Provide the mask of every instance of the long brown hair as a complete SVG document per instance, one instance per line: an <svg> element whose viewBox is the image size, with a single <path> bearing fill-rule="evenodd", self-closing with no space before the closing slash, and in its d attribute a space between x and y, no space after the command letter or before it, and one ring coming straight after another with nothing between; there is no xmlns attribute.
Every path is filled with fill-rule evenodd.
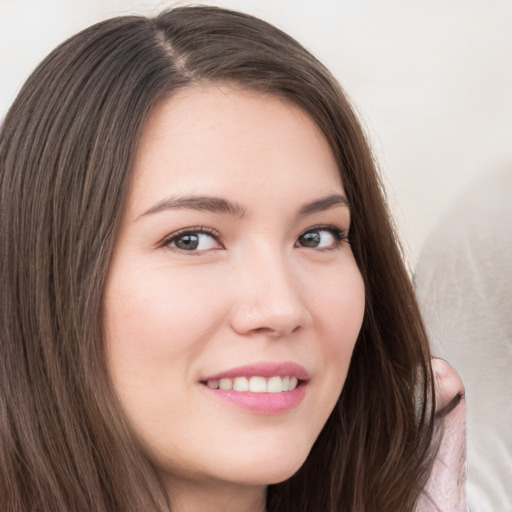
<svg viewBox="0 0 512 512"><path fill-rule="evenodd" d="M27 81L7 115L0 134L0 350L0 509L5 511L100 512L170 511L169 500L150 458L130 428L109 382L102 345L102 296L112 250L141 130L153 106L162 98L192 84L225 81L285 98L306 111L323 131L337 160L343 183L352 206L352 248L366 286L366 314L341 397L302 468L291 479L268 488L267 506L270 512L400 512L411 511L431 468L434 402L427 341L387 209L374 161L359 123L344 93L325 67L288 35L260 20L241 13L210 7L186 7L170 10L154 18L127 16L104 21L72 37L48 56Z"/></svg>

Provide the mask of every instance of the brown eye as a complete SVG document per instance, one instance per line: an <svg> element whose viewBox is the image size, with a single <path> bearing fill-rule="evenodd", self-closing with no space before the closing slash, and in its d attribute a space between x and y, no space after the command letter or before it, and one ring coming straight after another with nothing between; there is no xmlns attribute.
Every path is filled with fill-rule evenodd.
<svg viewBox="0 0 512 512"><path fill-rule="evenodd" d="M182 236L174 241L175 246L180 249L187 250L196 250L199 245L200 237L196 234L188 234Z"/></svg>
<svg viewBox="0 0 512 512"><path fill-rule="evenodd" d="M308 231L299 236L295 245L301 247L321 249L337 248L341 241L347 238L342 231L336 228L316 228Z"/></svg>
<svg viewBox="0 0 512 512"><path fill-rule="evenodd" d="M316 247L320 245L321 241L321 235L319 231L312 231L304 234L300 236L298 240L301 246L306 247Z"/></svg>
<svg viewBox="0 0 512 512"><path fill-rule="evenodd" d="M170 237L165 244L167 247L176 248L182 251L193 252L202 252L214 249L221 249L222 247L215 235L205 231L191 231L183 231Z"/></svg>

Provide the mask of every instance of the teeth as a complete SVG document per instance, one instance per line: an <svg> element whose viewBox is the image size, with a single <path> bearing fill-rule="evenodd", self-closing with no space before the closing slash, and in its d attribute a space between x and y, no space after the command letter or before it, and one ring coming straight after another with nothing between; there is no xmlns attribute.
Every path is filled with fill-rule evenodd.
<svg viewBox="0 0 512 512"><path fill-rule="evenodd" d="M282 382L282 378L277 376L269 378L267 384L267 392L270 393L277 393L282 392L283 385Z"/></svg>
<svg viewBox="0 0 512 512"><path fill-rule="evenodd" d="M250 387L249 386L249 380L245 377L238 377L233 380L233 390L238 391L249 391Z"/></svg>
<svg viewBox="0 0 512 512"><path fill-rule="evenodd" d="M298 378L287 376L282 377L278 376L273 376L268 379L258 376L254 376L249 379L245 377L238 377L234 379L222 378L219 380L210 380L206 382L207 387L214 389L241 391L249 391L255 393L276 393L290 391L294 390L298 384Z"/></svg>
<svg viewBox="0 0 512 512"><path fill-rule="evenodd" d="M262 377L255 376L250 378L249 385L249 391L256 393L263 393L267 392L267 383L266 379Z"/></svg>
<svg viewBox="0 0 512 512"><path fill-rule="evenodd" d="M219 382L219 388L222 390L231 390L233 386L233 381L230 379L226 378L222 378Z"/></svg>
<svg viewBox="0 0 512 512"><path fill-rule="evenodd" d="M212 381L207 381L207 386L213 389L218 389L219 387L219 381L217 380L210 380Z"/></svg>

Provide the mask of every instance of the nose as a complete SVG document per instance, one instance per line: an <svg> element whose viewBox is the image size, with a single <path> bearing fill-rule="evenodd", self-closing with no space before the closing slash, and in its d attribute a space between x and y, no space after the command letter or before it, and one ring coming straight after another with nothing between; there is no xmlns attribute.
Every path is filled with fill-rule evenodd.
<svg viewBox="0 0 512 512"><path fill-rule="evenodd" d="M240 272L236 272L237 277L234 284L236 288L235 301L231 317L231 326L236 333L246 335L260 335L277 338L286 336L296 332L305 327L310 322L310 313L305 302L306 298L301 289L301 284L282 256L270 255L256 257L253 253L249 264L243 264Z"/></svg>

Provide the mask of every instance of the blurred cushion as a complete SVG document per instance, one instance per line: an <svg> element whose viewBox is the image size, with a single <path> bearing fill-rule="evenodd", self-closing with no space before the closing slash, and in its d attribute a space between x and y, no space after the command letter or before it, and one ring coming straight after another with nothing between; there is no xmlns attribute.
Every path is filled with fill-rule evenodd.
<svg viewBox="0 0 512 512"><path fill-rule="evenodd" d="M460 374L465 385L467 406L468 496L472 512L512 512L512 398L509 394L512 390L512 170L486 175L463 193L429 236L420 254L415 277L416 291L434 354L448 360Z"/></svg>

